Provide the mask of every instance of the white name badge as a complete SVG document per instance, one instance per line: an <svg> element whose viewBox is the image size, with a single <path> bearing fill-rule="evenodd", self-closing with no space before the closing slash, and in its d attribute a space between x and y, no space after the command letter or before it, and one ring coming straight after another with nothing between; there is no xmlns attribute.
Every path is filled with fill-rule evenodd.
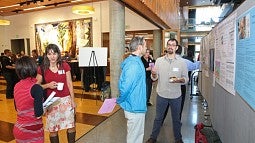
<svg viewBox="0 0 255 143"><path fill-rule="evenodd" d="M174 72L178 72L179 70L179 68L173 68L173 70Z"/></svg>
<svg viewBox="0 0 255 143"><path fill-rule="evenodd" d="M58 70L58 74L65 74L65 71L63 70Z"/></svg>

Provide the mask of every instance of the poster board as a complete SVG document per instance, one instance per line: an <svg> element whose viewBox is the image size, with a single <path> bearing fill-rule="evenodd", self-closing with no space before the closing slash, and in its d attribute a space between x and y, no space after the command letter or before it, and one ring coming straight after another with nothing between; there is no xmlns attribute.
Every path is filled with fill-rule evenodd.
<svg viewBox="0 0 255 143"><path fill-rule="evenodd" d="M79 67L86 67L103 66L107 66L107 48L105 47L83 47L79 48Z"/></svg>
<svg viewBox="0 0 255 143"><path fill-rule="evenodd" d="M255 22L255 7L254 7L241 14L236 20L236 66L235 73L236 71L235 78L235 88L237 92L251 108L255 111L255 82L254 84L255 78L254 72L255 68L254 58L255 52L255 47L254 49L255 43L255 28L254 30Z"/></svg>

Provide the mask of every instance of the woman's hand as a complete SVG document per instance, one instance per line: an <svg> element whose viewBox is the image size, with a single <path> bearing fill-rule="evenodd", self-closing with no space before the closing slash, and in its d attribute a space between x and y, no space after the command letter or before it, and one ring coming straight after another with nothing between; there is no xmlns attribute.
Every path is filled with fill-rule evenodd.
<svg viewBox="0 0 255 143"><path fill-rule="evenodd" d="M157 70L154 66L151 70L152 77L155 78L157 75Z"/></svg>
<svg viewBox="0 0 255 143"><path fill-rule="evenodd" d="M58 85L57 82L53 81L47 84L47 88L53 89L57 88Z"/></svg>
<svg viewBox="0 0 255 143"><path fill-rule="evenodd" d="M73 106L71 107L75 109L77 106L76 102L75 102L73 98L71 104Z"/></svg>

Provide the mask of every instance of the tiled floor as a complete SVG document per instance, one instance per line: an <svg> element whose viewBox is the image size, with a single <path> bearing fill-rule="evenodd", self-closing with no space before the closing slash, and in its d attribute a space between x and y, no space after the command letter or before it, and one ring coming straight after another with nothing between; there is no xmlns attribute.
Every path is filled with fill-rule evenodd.
<svg viewBox="0 0 255 143"><path fill-rule="evenodd" d="M75 95L77 104L77 138L76 136L77 143L125 143L126 133L126 120L124 116L123 110L119 110L118 105L114 110L113 115L109 114L99 115L97 112L102 104L103 103L99 100L99 93L86 92L83 96L80 82L74 82ZM209 124L211 123L207 120L206 121L204 115L207 114L202 105L202 96L196 96L191 99L189 98L190 92L190 88L188 88L185 103L182 119L182 131L183 139L185 143L194 143L194 125L199 122L203 122ZM0 143L7 143L5 142L14 143L15 141L12 132L13 125L16 120L16 112L13 105L13 99L5 100L5 83L4 79L0 76ZM173 135L170 113L168 113L168 116L163 125L160 134L158 138L157 143L170 143L174 142ZM145 129L144 142L149 138L152 128L155 115L155 105L148 107L148 111L146 114L146 122ZM60 143L67 143L66 138L65 131L60 131ZM155 89L156 87L156 83L154 83L152 96L151 99L154 104L156 95ZM45 132L45 142L48 143L49 141L47 132Z"/></svg>
<svg viewBox="0 0 255 143"><path fill-rule="evenodd" d="M124 114L123 110L120 110L105 121L78 140L77 143L125 143L126 133L126 119L124 118ZM207 109L204 109L202 102L203 100L201 96L195 96L191 99L189 98L190 92L190 87L186 90L188 90L186 97L182 119L182 131L183 139L184 143L194 143L194 134L195 132L194 127L198 122L202 122L210 126L210 121L206 119L204 115L207 115ZM160 135L157 140L157 143L174 143L171 119L169 112L168 115L161 129ZM155 106L149 106L146 116L144 142L149 138L151 133L154 119L155 115ZM155 88L154 84L154 89L152 95L152 100L155 105L155 100L156 95Z"/></svg>
<svg viewBox="0 0 255 143"><path fill-rule="evenodd" d="M77 105L76 114L76 126L77 128L76 139L80 138L82 136L105 120L109 117L112 115L110 114L99 114L97 113L102 104L103 103L99 100L100 98L100 93L92 92L84 92L84 94L82 94L83 91L81 87L81 83L79 81L72 83L74 84L75 100ZM16 121L16 112L14 108L14 100L12 99L6 99L5 96L6 83L3 77L0 77L0 143L14 143L15 141L12 132L13 126ZM67 142L66 137L66 132L65 130L60 132L60 141L61 143L65 143ZM45 132L45 143L49 143L48 132ZM119 106L116 106L113 112L114 113L119 110ZM44 117L44 121L45 123L45 119Z"/></svg>

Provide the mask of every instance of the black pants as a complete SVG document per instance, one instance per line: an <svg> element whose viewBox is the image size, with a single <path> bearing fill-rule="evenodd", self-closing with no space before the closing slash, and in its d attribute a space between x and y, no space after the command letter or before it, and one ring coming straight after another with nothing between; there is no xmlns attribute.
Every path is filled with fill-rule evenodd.
<svg viewBox="0 0 255 143"><path fill-rule="evenodd" d="M146 89L147 99L147 103L150 102L150 98L152 89L152 82L151 78L146 78Z"/></svg>
<svg viewBox="0 0 255 143"><path fill-rule="evenodd" d="M18 78L16 74L17 73L9 72L3 72L3 74L2 72L3 76L5 79L7 83L6 90L6 98L12 98L14 97L13 93L14 95L14 87L17 82L18 82Z"/></svg>
<svg viewBox="0 0 255 143"><path fill-rule="evenodd" d="M185 100L186 92L186 85L181 85L181 98L182 96L181 106L180 119L181 119L183 109Z"/></svg>

